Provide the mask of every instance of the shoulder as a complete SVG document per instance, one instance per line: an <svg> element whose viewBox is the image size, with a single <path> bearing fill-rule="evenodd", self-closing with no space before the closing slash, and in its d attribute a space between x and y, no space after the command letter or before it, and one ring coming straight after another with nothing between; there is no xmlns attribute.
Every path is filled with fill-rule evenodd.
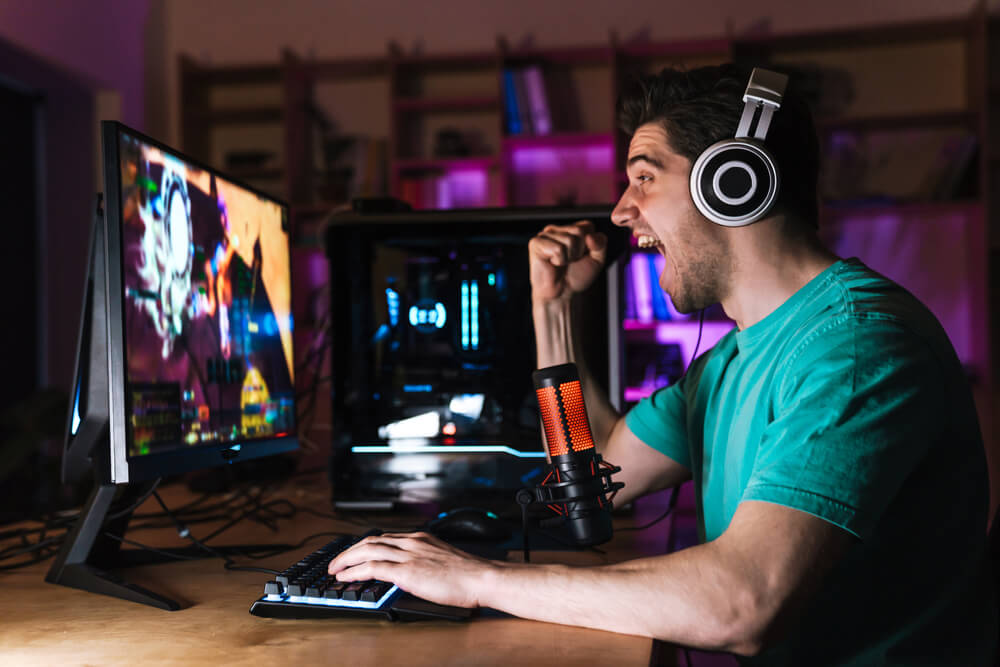
<svg viewBox="0 0 1000 667"><path fill-rule="evenodd" d="M855 259L830 277L823 303L798 325L785 364L786 371L781 387L783 393L799 387L803 381L821 381L826 378L844 389L854 388L880 377L898 377L940 379L950 371L960 372L960 365L948 338L935 316L915 297L901 286L869 269Z"/></svg>
<svg viewBox="0 0 1000 667"><path fill-rule="evenodd" d="M912 294L900 285L870 269L856 259L844 261L838 270L831 272L822 289L817 291L814 306L797 325L788 359L789 364L807 364L831 354L852 356L856 358L879 354L879 350L904 349L921 358L927 353L948 358L953 351L945 332L932 312Z"/></svg>

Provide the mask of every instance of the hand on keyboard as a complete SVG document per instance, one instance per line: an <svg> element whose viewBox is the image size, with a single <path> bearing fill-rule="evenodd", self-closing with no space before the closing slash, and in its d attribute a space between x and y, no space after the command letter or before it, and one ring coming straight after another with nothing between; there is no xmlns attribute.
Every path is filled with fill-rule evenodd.
<svg viewBox="0 0 1000 667"><path fill-rule="evenodd" d="M494 562L473 556L449 545L438 538L422 533L388 534L367 537L339 554L329 564L327 572L341 582L372 580L391 582L416 596L435 603L469 608L479 606L479 594L499 567Z"/></svg>
<svg viewBox="0 0 1000 667"><path fill-rule="evenodd" d="M258 616L276 618L324 618L344 616L375 616L390 620L439 619L456 621L468 618L471 612L467 609L433 603L402 591L399 586L387 581L368 579L339 581L327 571L332 559L360 540L361 536L344 535L315 550L276 574L274 579L265 583L263 596L252 603L250 613ZM380 531L372 531L368 535L378 535Z"/></svg>

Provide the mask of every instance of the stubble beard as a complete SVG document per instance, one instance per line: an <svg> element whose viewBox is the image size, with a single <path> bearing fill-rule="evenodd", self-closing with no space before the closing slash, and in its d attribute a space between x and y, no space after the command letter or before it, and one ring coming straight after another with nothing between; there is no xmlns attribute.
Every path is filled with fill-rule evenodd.
<svg viewBox="0 0 1000 667"><path fill-rule="evenodd" d="M725 248L707 241L694 249L684 262L674 267L674 293L670 295L676 310L683 314L692 314L722 301L729 272L728 259L729 255Z"/></svg>

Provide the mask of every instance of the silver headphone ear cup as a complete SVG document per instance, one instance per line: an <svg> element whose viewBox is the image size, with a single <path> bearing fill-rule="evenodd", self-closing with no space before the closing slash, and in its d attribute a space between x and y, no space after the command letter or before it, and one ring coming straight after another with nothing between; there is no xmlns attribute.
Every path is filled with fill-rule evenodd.
<svg viewBox="0 0 1000 667"><path fill-rule="evenodd" d="M729 139L713 144L699 156L692 167L689 185L693 201L700 212L714 223L731 227L748 225L764 217L776 201L779 185L779 173L773 159L764 147L755 141L744 139Z"/></svg>

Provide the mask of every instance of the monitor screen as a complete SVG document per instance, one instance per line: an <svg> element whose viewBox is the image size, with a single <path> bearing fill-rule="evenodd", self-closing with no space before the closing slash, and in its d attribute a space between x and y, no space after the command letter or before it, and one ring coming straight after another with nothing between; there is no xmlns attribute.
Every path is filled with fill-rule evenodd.
<svg viewBox="0 0 1000 667"><path fill-rule="evenodd" d="M108 271L120 275L120 308L125 392L123 397L125 454L133 478L139 469L149 475L179 468L188 469L222 461L217 457L185 456L200 451L236 453L253 444L295 438L295 410L290 269L287 206L238 183L120 125L114 123L117 150L105 152L108 197L107 234L118 241L120 265L111 256Z"/></svg>
<svg viewBox="0 0 1000 667"><path fill-rule="evenodd" d="M545 458L531 373L536 366L528 261L528 241L548 223L598 217L610 234L609 210L482 210L410 213L382 218L336 219L326 235L332 273L334 411L340 459L334 464L337 496L387 497L407 501L446 501L457 496L467 501L474 492L510 494L544 472ZM608 327L609 291L603 278L589 295L591 322L588 339L595 375L607 384L609 358Z"/></svg>

